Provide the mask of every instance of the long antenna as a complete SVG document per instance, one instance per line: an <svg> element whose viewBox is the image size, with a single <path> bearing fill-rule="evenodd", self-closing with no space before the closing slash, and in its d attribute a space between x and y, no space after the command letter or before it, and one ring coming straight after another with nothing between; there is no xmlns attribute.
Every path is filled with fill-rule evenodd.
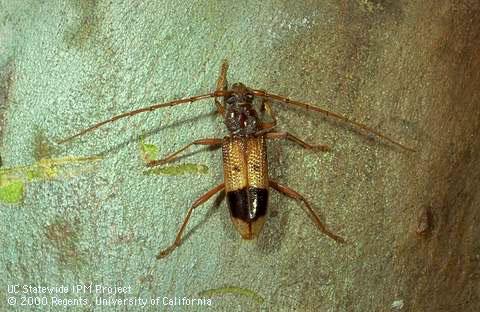
<svg viewBox="0 0 480 312"><path fill-rule="evenodd" d="M224 95L224 91L219 90L211 93L200 95L190 97L181 99L177 99L170 101L153 105L135 110L123 113L115 116L109 119L93 125L71 136L57 142L58 144L62 144L82 135L86 133L94 130L108 123L111 123L119 119L129 117L140 113L153 111L161 108L174 106L187 103L189 104L197 101L207 99L213 97L218 97Z"/></svg>
<svg viewBox="0 0 480 312"><path fill-rule="evenodd" d="M299 107L308 110L318 112L328 117L332 117L353 125L367 132L374 134L379 137L403 149L412 152L416 151L412 148L408 147L396 141L374 129L367 126L367 125L351 120L344 116L337 113L333 112L302 102L298 101L282 96L268 93L262 90L251 89L256 97L257 96L271 99L284 104Z"/></svg>

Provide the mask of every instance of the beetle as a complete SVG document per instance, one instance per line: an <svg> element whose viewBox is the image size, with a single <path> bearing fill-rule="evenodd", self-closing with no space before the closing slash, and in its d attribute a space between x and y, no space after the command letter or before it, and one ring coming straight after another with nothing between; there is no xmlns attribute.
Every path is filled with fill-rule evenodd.
<svg viewBox="0 0 480 312"><path fill-rule="evenodd" d="M228 62L224 60L221 66L220 73L214 92L161 103L116 115L109 119L95 124L57 143L62 144L108 123L145 112L150 112L158 109L196 102L202 100L213 98L218 114L222 116L229 134L223 138L208 138L196 140L162 159L152 160L147 163L148 167L158 166L175 160L177 156L193 145L202 145L222 148L224 181L201 196L191 205L176 235L174 242L168 247L159 252L157 259L164 258L181 244L183 234L194 210L213 196L221 191L225 191L227 204L233 224L244 240L251 240L258 236L264 224L267 213L269 194L269 187L293 199L303 202L310 217L321 232L340 243L345 243L344 239L327 228L305 197L296 191L269 178L268 170L266 140L273 139L283 139L291 141L307 149L314 149L322 151L329 151L329 145L312 145L307 143L288 132L276 131L277 122L275 114L272 108L272 103L279 103L316 112L352 125L361 130L408 151L414 150L365 125L349 119L342 115L302 102L261 90L250 88L241 83L234 83L229 89L227 81ZM261 119L258 112L254 107L254 102L257 98L261 99L260 113L265 113L269 115L271 120L267 122Z"/></svg>

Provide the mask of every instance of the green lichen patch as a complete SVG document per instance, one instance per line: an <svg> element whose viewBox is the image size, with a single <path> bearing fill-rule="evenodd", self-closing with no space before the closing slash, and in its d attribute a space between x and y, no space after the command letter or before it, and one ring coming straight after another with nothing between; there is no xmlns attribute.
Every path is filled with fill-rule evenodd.
<svg viewBox="0 0 480 312"><path fill-rule="evenodd" d="M161 167L148 170L144 171L144 174L149 175L157 175L174 176L178 176L190 174L204 174L208 173L208 166L202 164L186 163L184 164L174 165Z"/></svg>
<svg viewBox="0 0 480 312"><path fill-rule="evenodd" d="M55 169L68 165L72 165L95 162L103 159L103 157L94 156L90 157L73 157L69 156L69 157L60 158L43 160L37 163L41 169L46 177L50 177L55 174ZM67 174L66 171L62 173Z"/></svg>
<svg viewBox="0 0 480 312"><path fill-rule="evenodd" d="M232 286L228 286L224 287L213 289L202 291L198 294L201 297L207 297L222 296L230 294L243 296L248 297L252 299L257 303L259 304L263 304L265 300L262 296L251 290L250 289Z"/></svg>
<svg viewBox="0 0 480 312"><path fill-rule="evenodd" d="M145 143L143 138L141 138L140 143L140 147L143 160L147 163L158 158L159 149L156 145L152 144L149 144Z"/></svg>
<svg viewBox="0 0 480 312"><path fill-rule="evenodd" d="M36 166L32 166L32 168L25 169L25 175L27 179L30 182L39 179L41 179L43 175L43 173L40 168L39 168Z"/></svg>
<svg viewBox="0 0 480 312"><path fill-rule="evenodd" d="M54 164L49 163L39 164L41 163L36 163L36 164L24 169L23 172L26 178L29 182L37 180L43 180L52 179L58 176L58 168L56 168Z"/></svg>
<svg viewBox="0 0 480 312"><path fill-rule="evenodd" d="M201 164L188 163L184 163L184 164L164 166L156 168L151 169L144 171L144 175L154 175L177 176L191 174L204 174L208 173L208 166ZM141 156L145 163L149 163L150 161L158 159L159 150L158 146L153 144L149 144L145 143L143 137L140 140L140 144Z"/></svg>
<svg viewBox="0 0 480 312"><path fill-rule="evenodd" d="M5 179L2 174L0 177L0 202L11 204L15 204L21 202L23 198L24 190L24 182L19 179ZM4 181L4 179L7 180L8 181Z"/></svg>
<svg viewBox="0 0 480 312"><path fill-rule="evenodd" d="M34 168L35 169L40 173L40 179L49 180L47 179L52 179L58 176L58 165L55 160L47 159L41 159L36 165Z"/></svg>
<svg viewBox="0 0 480 312"><path fill-rule="evenodd" d="M42 159L31 165L6 168L0 168L0 202L14 204L21 202L23 198L25 187L28 182L49 180L63 176L67 176L68 177L82 173L82 171L74 172L70 170L62 170L62 166L87 162L94 162L103 158L98 157L63 157L65 158L47 159Z"/></svg>

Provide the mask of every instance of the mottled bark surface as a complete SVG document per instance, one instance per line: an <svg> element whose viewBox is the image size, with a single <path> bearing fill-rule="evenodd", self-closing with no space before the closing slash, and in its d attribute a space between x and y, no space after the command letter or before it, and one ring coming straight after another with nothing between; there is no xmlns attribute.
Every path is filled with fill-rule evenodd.
<svg viewBox="0 0 480 312"><path fill-rule="evenodd" d="M8 306L8 297L21 298L21 294L10 294L6 285L54 286L84 284L131 287L131 293L114 296L96 293L56 295L62 299L84 297L92 306L77 306L78 310L111 311L115 307L95 304L97 298L146 298L181 297L195 298L213 294L212 311L391 311L480 311L480 236L480 4L476 1L249 1L189 1L185 4L171 1L66 1L26 2L0 1L0 123L2 168L14 168L24 183L23 197L16 203L0 202L0 310L25 310L21 305ZM146 174L140 145L155 144L160 158L196 139L225 136L223 122L213 114L215 107L211 100L137 116L108 125L69 144L59 145L54 142L115 114L171 99L212 91L222 59L230 60L229 83L240 81L249 86L312 103L368 125L416 150L410 153L361 132L351 126L310 112L274 105L281 128L309 142L332 146L328 153L304 150L290 142L269 142L270 177L304 194L331 230L348 240L341 246L320 233L302 210L303 206L272 191L269 216L259 240L243 242L230 221L225 203L212 199L195 212L182 245L167 258L157 261L154 256L171 242L191 202L223 179L220 151L195 151L171 165L188 164L163 171L163 175ZM206 307L178 305L156 306L149 302L146 310L203 311ZM102 156L102 160L76 163L79 157ZM43 310L59 310L50 303ZM116 310L137 310L136 305ZM3 173L0 187L6 183Z"/></svg>

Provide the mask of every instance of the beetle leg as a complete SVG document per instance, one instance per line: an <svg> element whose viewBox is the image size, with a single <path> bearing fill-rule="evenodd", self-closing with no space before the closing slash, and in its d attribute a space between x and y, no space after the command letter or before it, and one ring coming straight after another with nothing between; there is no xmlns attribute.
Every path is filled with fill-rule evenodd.
<svg viewBox="0 0 480 312"><path fill-rule="evenodd" d="M228 67L228 63L226 59L225 58L222 63L219 76L217 80L216 87L216 91L226 91L228 88L227 75ZM215 104L217 108L217 112L222 115L223 118L225 114L225 112L224 108L222 104L218 99L218 96L213 99L215 100Z"/></svg>
<svg viewBox="0 0 480 312"><path fill-rule="evenodd" d="M156 258L159 259L163 258L167 256L176 248L181 244L182 239L182 235L188 223L192 213L195 208L199 206L205 202L214 195L224 189L225 185L226 184L222 183L221 184L210 190L197 199L192 205L188 211L180 228L176 236L174 243L168 247L160 251Z"/></svg>
<svg viewBox="0 0 480 312"><path fill-rule="evenodd" d="M262 128L272 128L276 126L277 125L277 121L276 116L272 108L270 99L266 98L262 98L262 102L261 105L260 110L262 113L265 112L269 115L272 120L272 122L267 122L262 124Z"/></svg>
<svg viewBox="0 0 480 312"><path fill-rule="evenodd" d="M274 130L275 126L271 126L271 127L264 123L263 122L261 129L254 133L253 135L256 137L262 136Z"/></svg>
<svg viewBox="0 0 480 312"><path fill-rule="evenodd" d="M147 164L147 167L152 167L156 166L161 165L174 160L178 154L179 154L184 151L188 148L193 145L203 145L218 146L222 144L223 140L224 139L213 138L210 138L206 139L201 139L194 141L177 151L173 153L162 159L149 161Z"/></svg>
<svg viewBox="0 0 480 312"><path fill-rule="evenodd" d="M307 149L316 149L322 151L327 151L331 148L327 145L317 144L319 145L313 145L309 144L298 138L288 132L269 132L265 134L266 138L271 139L284 139L289 140L298 144Z"/></svg>
<svg viewBox="0 0 480 312"><path fill-rule="evenodd" d="M299 200L303 202L307 208L310 216L317 226L321 232L338 242L345 243L345 240L341 237L335 234L326 228L326 226L322 222L320 218L307 201L303 196L294 190L286 186L278 184L278 183L269 179L269 186L273 188L277 191L293 199Z"/></svg>

